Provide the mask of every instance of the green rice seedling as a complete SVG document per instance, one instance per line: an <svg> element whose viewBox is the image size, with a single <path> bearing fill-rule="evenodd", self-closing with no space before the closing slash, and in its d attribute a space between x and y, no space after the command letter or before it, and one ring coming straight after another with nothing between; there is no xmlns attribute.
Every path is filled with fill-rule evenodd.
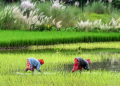
<svg viewBox="0 0 120 86"><path fill-rule="evenodd" d="M1 69L0 67L1 71L0 70L1 74L9 74L15 72L24 71L26 67L26 59L30 57L34 57L38 59L42 58L44 59L46 64L42 65L42 67L41 67L43 71L45 70L49 70L47 71L57 69L59 67L63 68L65 64L65 66L66 66L70 64L74 64L74 58L80 56L78 57L83 57L85 59L89 58L93 62L99 61L102 62L102 57L98 54L99 55L93 54L89 54L73 55L68 55L58 54L60 55L56 54L46 54L42 53L44 54L14 54L16 55L12 54L0 54L1 64ZM119 53L117 57L115 54L113 55L115 59L118 58L119 60ZM106 58L108 58L107 56Z"/></svg>
<svg viewBox="0 0 120 86"><path fill-rule="evenodd" d="M84 58L85 59L89 58L90 60L91 58L92 63L101 61L102 63L102 58L100 54L92 53L81 53L80 55L76 54L67 54L69 55L64 54L48 53L49 52L43 53L27 53L23 52L25 53L7 53L9 54L4 53L0 53L0 78L1 82L0 85L3 86L17 86L15 85L22 86L35 86L39 85L44 86L63 86L67 85L72 86L88 85L93 86L91 85L97 86L101 85L104 86L108 86L113 85L118 86L119 84L120 74L119 72L103 70L99 70L85 71L83 70L81 74L77 71L73 73L69 70L70 71L65 71L64 66L73 65L74 63L74 58L79 56ZM39 74L37 74L36 70L34 75L33 76L29 70L28 74L30 75L22 74L24 75L18 74L16 74L16 72L23 73L26 67L26 59L30 57L34 57L38 59L42 58L45 62L45 64L41 66L42 67L40 68L43 73ZM81 44L84 46L81 48L89 46L90 48L94 45L97 47L104 47L103 45L106 43L102 43L104 44L99 46L95 43L94 42L92 46L90 46L87 44ZM118 53L114 54L111 54L110 57L117 59L119 59L120 54ZM104 58L109 58L109 53L105 53L107 54L103 54ZM68 46L74 47L70 45L63 45L68 48L69 48ZM78 44L77 47L73 44L76 48L77 50L78 48ZM107 46L107 43L106 44ZM50 74L51 73L53 74Z"/></svg>
<svg viewBox="0 0 120 86"><path fill-rule="evenodd" d="M38 45L44 45L59 44L68 43L89 42L103 42L110 41L108 42L113 41L119 41L119 35L120 37L119 33L99 33L89 32L91 33L87 32L67 32L57 31L45 32L41 32L35 31L37 32L25 31L17 31L19 30L11 31L1 30L1 34L0 35L1 37L0 42L0 46L3 47L19 47L23 46ZM45 34L47 35L44 35Z"/></svg>
<svg viewBox="0 0 120 86"><path fill-rule="evenodd" d="M29 46L29 49L33 50L36 49L49 49L53 50L57 48L58 48L62 51L63 50L65 50L74 51L72 50L77 51L79 46L81 46L83 50L88 50L86 49L91 50L96 50L96 51L100 49L110 49L108 50L112 51L112 49L118 49L119 50L120 49L119 45L120 43L118 42L95 42L93 43L76 43L62 44L46 45L45 44L43 48L42 46L44 45L36 46ZM99 52L101 52L100 50Z"/></svg>
<svg viewBox="0 0 120 86"><path fill-rule="evenodd" d="M47 85L49 84L51 86L55 85L62 86L66 85L66 84L71 86L76 85L100 85L98 84L103 85L118 85L119 83L117 82L119 78L115 78L114 73L109 74L109 72L104 72L102 75L99 71L100 74L80 74L76 73L76 74L67 73L67 75L65 72L65 77L63 73L59 73L58 71L58 75L51 75L53 76L49 75L31 76L18 76L14 75L6 76L9 78L5 78L5 77L2 79L8 81L8 83L5 83L4 85L8 85L9 84L10 86L14 85L12 86L19 85L17 86L24 85ZM117 72L118 76L120 76L119 72L118 74ZM109 77L112 76L112 79ZM1 84L3 85L3 82ZM10 82L11 80L11 83L9 83ZM97 72L96 70L95 72Z"/></svg>

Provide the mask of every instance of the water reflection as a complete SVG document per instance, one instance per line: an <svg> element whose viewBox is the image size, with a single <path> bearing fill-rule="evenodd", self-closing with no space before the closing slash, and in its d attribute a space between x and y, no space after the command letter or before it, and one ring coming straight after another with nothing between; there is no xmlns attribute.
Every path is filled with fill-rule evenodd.
<svg viewBox="0 0 120 86"><path fill-rule="evenodd" d="M95 62L90 65L89 66L90 69L93 70L103 70L112 71L116 71L120 72L120 65L119 61L117 62L111 63L111 60L110 60L106 62ZM64 69L62 70L67 71L71 71L73 67L73 64L68 64L70 65L64 65ZM84 70L84 69L83 68L83 70Z"/></svg>
<svg viewBox="0 0 120 86"><path fill-rule="evenodd" d="M88 67L92 70L100 70L98 69L105 70L103 69L110 71L120 71L120 62L114 59L110 59L112 60L107 60L104 62L95 62L93 63ZM40 53L38 54L43 53L55 53L53 54L57 53L53 50L55 49L39 49L35 50L23 49L24 50L20 49L14 50L15 49L11 50L0 50L0 53L15 53L13 54L18 53L16 54L23 53ZM107 51L105 52L109 52L109 53L106 54L109 55L111 54L112 55L114 53L120 53L120 50L116 49L112 49L111 51L113 50L114 52L110 52L110 51L110 49L103 50L105 49L101 50L102 49L98 50L88 50L90 49L86 50L88 49L84 50L83 49L82 53L98 53L102 52L104 57L105 54L103 52ZM70 71L70 73L73 67L73 64L68 64L70 65L65 65L62 67L58 67L54 70L61 71ZM79 53L74 50L61 50L60 53L62 54L66 54L64 55L69 54L77 54ZM102 58L102 54L101 56Z"/></svg>

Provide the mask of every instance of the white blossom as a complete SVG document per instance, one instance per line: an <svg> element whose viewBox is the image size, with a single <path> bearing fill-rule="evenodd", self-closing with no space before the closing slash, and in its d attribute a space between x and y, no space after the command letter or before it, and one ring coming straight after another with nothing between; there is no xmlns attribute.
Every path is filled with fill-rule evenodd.
<svg viewBox="0 0 120 86"><path fill-rule="evenodd" d="M61 25L59 24L63 21L59 21L56 23L56 27L59 28L63 25Z"/></svg>
<svg viewBox="0 0 120 86"><path fill-rule="evenodd" d="M79 6L79 2L77 0L75 3L76 8L77 7Z"/></svg>
<svg viewBox="0 0 120 86"><path fill-rule="evenodd" d="M53 19L53 21L52 22L54 26L55 24L55 19Z"/></svg>
<svg viewBox="0 0 120 86"><path fill-rule="evenodd" d="M112 0L108 0L110 4L112 1Z"/></svg>
<svg viewBox="0 0 120 86"><path fill-rule="evenodd" d="M51 7L51 9L55 9L58 10L59 9L63 10L67 7L65 6L63 6L63 5L58 2L60 1L53 1L53 3Z"/></svg>
<svg viewBox="0 0 120 86"><path fill-rule="evenodd" d="M84 5L88 5L89 4L89 0L87 0L86 4Z"/></svg>
<svg viewBox="0 0 120 86"><path fill-rule="evenodd" d="M24 1L20 4L22 5L20 6L23 12L24 11L25 13L26 10L30 10L34 9L34 8L36 4L34 4L29 1Z"/></svg>

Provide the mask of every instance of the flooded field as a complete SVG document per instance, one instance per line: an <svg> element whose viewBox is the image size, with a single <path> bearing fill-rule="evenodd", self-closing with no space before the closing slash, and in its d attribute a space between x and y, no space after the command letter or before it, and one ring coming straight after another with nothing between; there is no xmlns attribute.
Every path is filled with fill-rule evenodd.
<svg viewBox="0 0 120 86"><path fill-rule="evenodd" d="M117 60L113 58L114 59L101 59L103 60L102 62L96 61L97 62L92 62L91 66L90 64L89 66L90 70L103 70L112 71L116 71L120 72L120 64L119 60ZM55 50L51 49L40 49L36 50L22 49L24 50L20 49L10 50L11 49L8 49L4 50L0 50L1 53L5 54L9 53L16 54L22 54L22 53L26 54L33 53L31 54L36 54L40 53L39 54L43 53L44 55L44 53L55 54L56 52ZM103 54L103 55L107 53L107 55L111 55L115 53L118 53L119 55L120 51L119 49L84 49L83 48L82 53L86 54L88 53L95 54L99 54L99 53ZM55 71L66 71L71 72L72 69L74 64L73 63L71 64L63 64L65 65L61 67L60 65L60 67L58 66L53 69ZM62 50L58 53L64 55L79 55L77 56L81 55L76 51L74 50L68 51L70 50ZM44 70L47 71L47 69ZM83 70L84 72L84 69Z"/></svg>
<svg viewBox="0 0 120 86"><path fill-rule="evenodd" d="M54 50L56 49L8 49L0 50L0 80L2 81L0 84L0 86L38 86L38 84L42 86L64 86L67 84L70 86L95 86L99 86L99 82L102 86L119 86L120 68L120 62L119 64L120 58L120 49L106 49L102 48L90 49L85 49L83 48L81 53L80 53L75 49L70 50L68 49L62 49L59 51ZM26 65L26 59L30 57L33 57L38 59L42 58L43 60L44 58L45 64L40 67L41 73L37 72L37 70L35 70L33 74L31 73L33 72L29 71L25 73ZM83 69L81 74L80 75L79 70L73 73L72 74L72 70L74 63L74 58L76 58L77 57L81 57L85 59L90 58L92 63L89 66L90 71Z"/></svg>
<svg viewBox="0 0 120 86"><path fill-rule="evenodd" d="M94 70L101 70L111 71L115 72L113 71L120 72L120 63L118 62L111 63L111 61L106 61L108 62L103 63L105 62L93 62L93 63L89 65L89 67L91 71ZM64 65L64 69L59 70L61 69L59 68L57 69L60 71L67 71L71 72L72 67L73 69L73 64L68 64L70 65ZM81 69L84 71L85 71L85 69ZM78 69L78 71L79 71L79 70Z"/></svg>

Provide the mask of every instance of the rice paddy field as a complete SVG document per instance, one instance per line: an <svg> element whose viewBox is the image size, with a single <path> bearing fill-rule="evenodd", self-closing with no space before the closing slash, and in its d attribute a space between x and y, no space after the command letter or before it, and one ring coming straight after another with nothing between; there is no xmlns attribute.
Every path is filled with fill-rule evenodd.
<svg viewBox="0 0 120 86"><path fill-rule="evenodd" d="M19 47L23 46L40 45L47 45L60 44L73 43L84 42L82 43L87 42L87 43L90 42L101 42L120 41L120 35L119 33L109 32L110 33L104 32L97 32L99 33L93 32L78 32L70 31L72 32L62 31L42 31L44 32L36 31L27 31L11 30L0 30L0 47Z"/></svg>
<svg viewBox="0 0 120 86"><path fill-rule="evenodd" d="M120 42L97 42L93 43L78 43L66 44L46 45L34 46L30 46L26 49L16 49L10 50L4 49L6 50L0 50L0 86L66 86L64 85L73 86L119 86L120 84L119 79L120 81L120 66L119 68L120 62L119 64L120 58ZM91 65L89 65L89 67L91 71L88 71L83 69L81 75L79 71L72 73L73 63L74 65L74 58L76 57L81 57L85 59L87 59L87 58L91 59ZM31 71L29 71L26 73L24 72L26 68L26 59L30 57L33 57L37 59L44 59L45 63L40 67L41 73L40 73L35 70L33 75ZM78 51L78 47L81 47L82 49L80 54Z"/></svg>
<svg viewBox="0 0 120 86"><path fill-rule="evenodd" d="M119 9L115 9L111 8L111 1L106 9L106 5L100 2L91 4L84 7L85 9L74 6L64 5L61 3L52 2L44 2L44 0L38 0L34 3L30 3L30 1L24 2L27 4L22 4L25 0L21 0L21 5L20 3L16 3L5 5L1 2L0 13L0 18L1 16L0 23L0 86L120 86L120 33L119 35L120 30L120 26ZM89 66L89 71L82 69L82 72L76 71L72 73L72 69L74 64L74 58L81 57L85 59L90 59L92 63ZM25 72L26 66L26 60L31 57L38 59L44 59L44 64L40 66L41 73L36 70L33 73L30 71Z"/></svg>

